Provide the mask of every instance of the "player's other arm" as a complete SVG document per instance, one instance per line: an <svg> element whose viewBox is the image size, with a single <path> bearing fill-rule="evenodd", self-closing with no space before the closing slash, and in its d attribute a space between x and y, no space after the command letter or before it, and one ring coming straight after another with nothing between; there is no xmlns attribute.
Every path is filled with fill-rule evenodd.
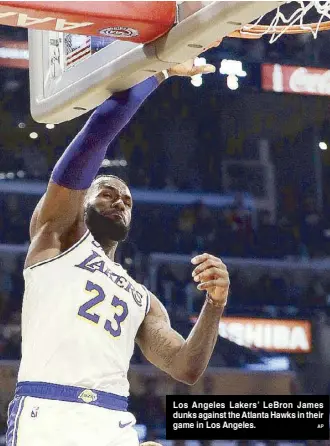
<svg viewBox="0 0 330 446"><path fill-rule="evenodd" d="M210 360L218 336L219 322L226 304L229 290L229 277L227 269L220 259L208 254L203 254L191 260L197 265L193 272L194 281L199 282L198 289L207 291L207 297L198 319L186 341L176 331L171 328L169 317L165 309L156 297L152 295L150 310L140 328L137 337L137 343L148 360L156 366L170 375L177 380L192 385L202 376Z"/></svg>

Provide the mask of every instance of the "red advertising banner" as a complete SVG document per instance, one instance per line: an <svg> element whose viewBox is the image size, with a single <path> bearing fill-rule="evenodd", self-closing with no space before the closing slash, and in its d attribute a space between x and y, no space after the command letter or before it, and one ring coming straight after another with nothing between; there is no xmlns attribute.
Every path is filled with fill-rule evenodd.
<svg viewBox="0 0 330 446"><path fill-rule="evenodd" d="M262 89L266 91L282 92L309 95L330 96L330 70L317 68L293 66L287 66L276 64L262 64Z"/></svg>

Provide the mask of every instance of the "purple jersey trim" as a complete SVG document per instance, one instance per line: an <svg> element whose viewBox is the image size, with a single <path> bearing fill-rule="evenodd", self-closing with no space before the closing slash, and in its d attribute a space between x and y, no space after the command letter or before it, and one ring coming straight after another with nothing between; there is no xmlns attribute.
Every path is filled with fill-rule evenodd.
<svg viewBox="0 0 330 446"><path fill-rule="evenodd" d="M35 268L52 262L62 257L63 257L71 252L80 245L86 240L90 233L90 231L86 230L85 234L70 248L54 257L53 257L49 259L38 262L31 266L27 267L24 271L31 270Z"/></svg>
<svg viewBox="0 0 330 446"><path fill-rule="evenodd" d="M17 446L17 437L19 425L19 421L24 405L25 397L16 396L10 404L8 410L7 430L6 437L6 446Z"/></svg>
<svg viewBox="0 0 330 446"><path fill-rule="evenodd" d="M149 290L143 285L141 286L145 289L146 293L146 306L145 315L147 315L150 309L150 305L151 301L150 294Z"/></svg>
<svg viewBox="0 0 330 446"><path fill-rule="evenodd" d="M16 387L15 396L28 396L37 398L62 401L92 405L112 410L126 411L128 406L128 398L122 396L93 389L92 389L41 382L25 382L19 382Z"/></svg>

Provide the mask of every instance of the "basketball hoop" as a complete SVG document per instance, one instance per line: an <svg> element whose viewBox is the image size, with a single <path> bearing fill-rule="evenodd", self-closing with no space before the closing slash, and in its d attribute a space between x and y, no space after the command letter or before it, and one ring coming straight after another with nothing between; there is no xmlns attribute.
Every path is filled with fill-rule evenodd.
<svg viewBox="0 0 330 446"><path fill-rule="evenodd" d="M277 40L284 34L295 34L312 33L313 37L316 39L319 32L329 30L330 28L330 1L311 1L305 2L299 1L286 1L269 14L260 16L255 22L244 25L241 29L234 32L229 35L230 37L256 39L260 38L265 35L271 35L269 42L273 43Z"/></svg>

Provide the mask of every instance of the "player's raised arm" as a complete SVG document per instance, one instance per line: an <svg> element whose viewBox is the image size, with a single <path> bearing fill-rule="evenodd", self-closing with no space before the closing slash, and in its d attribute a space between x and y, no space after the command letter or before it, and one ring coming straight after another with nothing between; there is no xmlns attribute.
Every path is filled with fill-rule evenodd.
<svg viewBox="0 0 330 446"><path fill-rule="evenodd" d="M109 145L133 116L145 100L164 78L164 74L158 74L124 92L115 94L96 109L78 134L65 151L55 166L50 179L46 192L35 209L30 226L30 234L32 242L26 262L26 266L52 257L67 249L80 238L85 230L83 211L83 202L86 192L95 178L107 151Z"/></svg>
<svg viewBox="0 0 330 446"><path fill-rule="evenodd" d="M140 328L136 340L146 358L157 367L166 372L174 378L187 384L194 384L203 374L208 364L214 348L218 334L219 322L226 304L229 290L229 276L226 267L220 259L208 254L203 254L191 260L196 266L193 272L193 278L198 284L198 289L207 291L206 300L198 319L190 334L186 340L171 328L169 318L165 309L156 297L152 295L150 310Z"/></svg>
<svg viewBox="0 0 330 446"><path fill-rule="evenodd" d="M38 262L51 258L68 249L81 238L86 229L84 219L84 209L83 202L87 191L97 174L109 145L133 116L144 101L165 77L162 72L154 76L124 92L118 93L107 100L96 109L80 132L65 151L53 170L46 192L37 206L32 217L30 227L31 244L24 267L28 267ZM185 76L189 77L202 73L210 73L215 71L215 66L209 65L195 67L193 59L168 70L168 76Z"/></svg>

